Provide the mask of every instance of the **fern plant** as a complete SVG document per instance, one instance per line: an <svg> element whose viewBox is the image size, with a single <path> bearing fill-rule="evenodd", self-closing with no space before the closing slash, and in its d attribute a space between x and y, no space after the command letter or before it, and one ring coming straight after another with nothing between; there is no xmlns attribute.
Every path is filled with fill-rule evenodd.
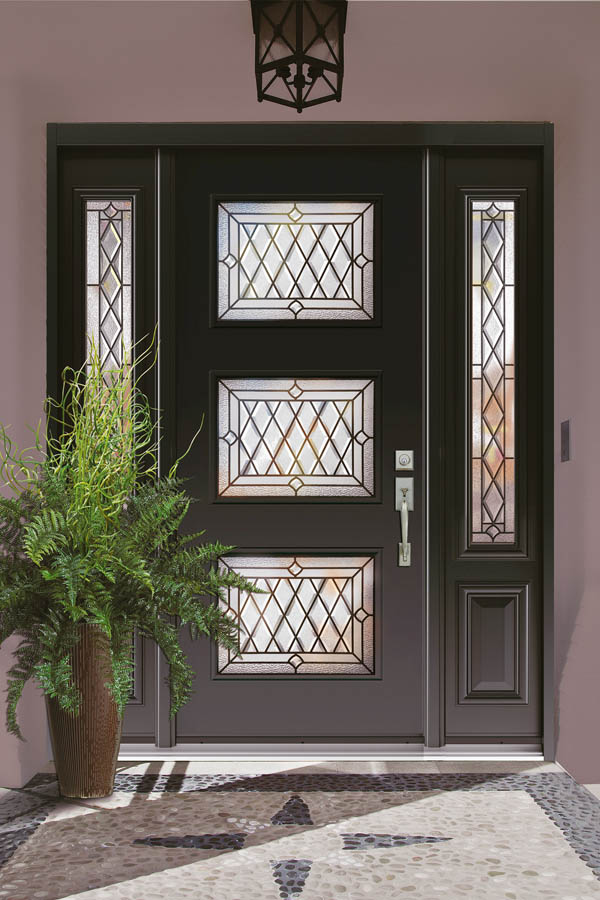
<svg viewBox="0 0 600 900"><path fill-rule="evenodd" d="M179 643L179 628L188 625L194 638L204 634L233 649L237 648L238 624L218 606L226 588L257 591L254 585L232 571L219 569L218 559L233 548L217 543L199 543L203 532L185 535L179 532L192 501L177 473L178 460L166 476L159 477L155 416L139 384L145 372L135 376L127 360L120 368L103 369L97 348L90 340L88 360L80 370L65 369L60 398L45 400L45 426L37 426L33 447L23 450L12 442L5 427L0 424L0 479L11 495L0 495L0 645L12 634L21 637L8 676L6 718L8 731L22 738L15 711L27 680L33 679L66 710L78 714L81 699L73 678L69 653L79 639L81 623L91 623L102 629L109 639L111 658L110 687L121 716L130 695L133 665L131 651L133 630L157 643L168 661L172 716L191 696L194 674ZM153 365L152 346L141 353L137 347L136 372Z"/></svg>

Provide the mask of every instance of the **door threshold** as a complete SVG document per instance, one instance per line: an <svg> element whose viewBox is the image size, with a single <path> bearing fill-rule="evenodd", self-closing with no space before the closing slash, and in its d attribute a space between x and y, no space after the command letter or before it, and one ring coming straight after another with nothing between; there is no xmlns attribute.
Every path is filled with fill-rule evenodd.
<svg viewBox="0 0 600 900"><path fill-rule="evenodd" d="M358 744L292 743L256 744L228 743L179 744L173 747L159 747L149 744L130 744L121 744L119 761L148 760L164 761L173 760L206 761L249 760L267 761L276 760L351 760L355 759L424 761L447 760L522 761L543 760L542 745L493 744L469 745L452 744L431 749L419 744Z"/></svg>

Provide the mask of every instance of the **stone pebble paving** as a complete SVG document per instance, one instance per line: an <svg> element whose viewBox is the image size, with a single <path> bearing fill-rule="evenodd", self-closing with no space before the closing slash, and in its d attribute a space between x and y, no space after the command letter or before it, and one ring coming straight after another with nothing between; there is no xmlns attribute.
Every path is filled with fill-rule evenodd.
<svg viewBox="0 0 600 900"><path fill-rule="evenodd" d="M38 775L22 791L0 791L0 899L5 900L54 900L85 896L86 900L166 900L270 900L363 900L367 898L493 898L499 900L600 900L600 802L564 772L530 774L401 774L147 775L117 774L115 795L103 801L68 802L59 799L54 776Z"/></svg>

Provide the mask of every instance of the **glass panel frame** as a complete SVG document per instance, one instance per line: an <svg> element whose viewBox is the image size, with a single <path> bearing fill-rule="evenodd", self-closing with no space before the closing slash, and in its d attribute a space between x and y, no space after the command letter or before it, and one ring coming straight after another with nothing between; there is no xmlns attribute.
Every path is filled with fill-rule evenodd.
<svg viewBox="0 0 600 900"><path fill-rule="evenodd" d="M278 325L377 324L378 311L375 290L379 237L377 198L335 196L327 199L321 195L319 199L295 198L213 197L213 229L216 236L216 274L214 291L212 324L219 326L244 322L246 326L275 321Z"/></svg>
<svg viewBox="0 0 600 900"><path fill-rule="evenodd" d="M213 372L213 412L210 420L215 423L215 461L211 467L216 479L214 501L219 502L378 502L379 441L376 430L379 424L380 372L275 373L251 374L236 372Z"/></svg>
<svg viewBox="0 0 600 900"><path fill-rule="evenodd" d="M132 347L134 340L134 253L135 197L114 194L84 198L85 312L85 331L95 341L103 367L108 369L122 365L125 351Z"/></svg>
<svg viewBox="0 0 600 900"><path fill-rule="evenodd" d="M516 336L518 313L516 302L517 284L517 234L519 215L519 197L491 191L467 198L468 238L467 328L468 352L467 395L469 399L467 415L467 474L468 522L467 547L488 550L493 546L496 550L509 549L517 545L516 379L517 375Z"/></svg>
<svg viewBox="0 0 600 900"><path fill-rule="evenodd" d="M309 551L284 552L270 553L258 552L230 555L219 560L220 567L239 572L265 589L266 593L247 595L232 587L219 605L239 622L246 611L249 628L241 631L240 654L220 646L216 652L216 677L221 678L344 678L380 677L376 673L380 622L380 612L376 590L378 553L359 551L344 553L313 553Z"/></svg>

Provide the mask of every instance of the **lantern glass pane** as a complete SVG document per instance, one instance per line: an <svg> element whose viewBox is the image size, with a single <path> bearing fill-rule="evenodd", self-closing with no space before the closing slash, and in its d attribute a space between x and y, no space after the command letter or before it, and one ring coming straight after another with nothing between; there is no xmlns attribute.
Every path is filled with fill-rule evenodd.
<svg viewBox="0 0 600 900"><path fill-rule="evenodd" d="M304 42L303 51L307 57L313 57L336 65L339 61L340 30L339 5L316 0L312 2L303 4L303 38Z"/></svg>

